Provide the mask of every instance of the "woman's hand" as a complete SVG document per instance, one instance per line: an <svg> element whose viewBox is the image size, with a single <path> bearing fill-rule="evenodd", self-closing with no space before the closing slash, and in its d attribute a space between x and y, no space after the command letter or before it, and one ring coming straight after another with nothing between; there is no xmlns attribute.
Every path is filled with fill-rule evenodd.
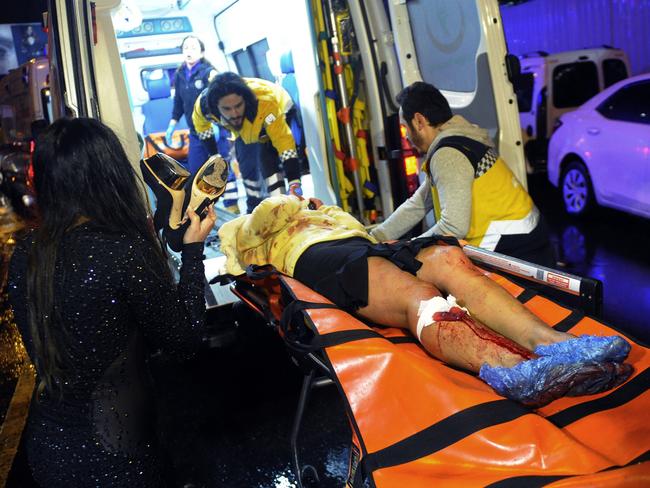
<svg viewBox="0 0 650 488"><path fill-rule="evenodd" d="M217 218L213 203L207 207L207 213L205 218L202 221L198 215L189 205L186 211L186 218L190 219L190 224L183 237L183 244L189 244L199 242L204 242L206 238L214 226Z"/></svg>

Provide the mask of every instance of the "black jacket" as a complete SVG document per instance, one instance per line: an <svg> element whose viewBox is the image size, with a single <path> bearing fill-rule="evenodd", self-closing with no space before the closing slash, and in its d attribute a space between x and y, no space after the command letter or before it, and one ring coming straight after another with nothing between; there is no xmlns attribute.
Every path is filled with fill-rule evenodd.
<svg viewBox="0 0 650 488"><path fill-rule="evenodd" d="M192 120L192 114L195 101L200 94L208 85L210 75L215 69L213 65L203 58L195 67L191 75L188 80L184 62L175 73L174 87L175 89L174 104L172 114L173 119L178 120L184 114L188 126L193 133L195 132Z"/></svg>

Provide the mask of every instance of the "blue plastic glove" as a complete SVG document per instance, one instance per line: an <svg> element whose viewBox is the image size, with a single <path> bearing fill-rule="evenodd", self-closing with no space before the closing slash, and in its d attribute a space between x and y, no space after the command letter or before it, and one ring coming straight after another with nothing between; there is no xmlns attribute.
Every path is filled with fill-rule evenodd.
<svg viewBox="0 0 650 488"><path fill-rule="evenodd" d="M563 342L547 345L539 346L534 350L539 357L519 363L512 367L492 367L486 364L481 367L479 376L501 395L528 405L536 407L542 406L561 396L574 396L598 393L610 389L626 380L631 375L633 368L628 364L621 364L630 351L630 344L619 336L605 337L583 335Z"/></svg>
<svg viewBox="0 0 650 488"><path fill-rule="evenodd" d="M619 336L604 336L582 335L562 342L537 346L534 352L540 356L554 356L562 354L572 355L575 360L597 362L611 361L614 362L623 362L627 357L631 349L629 342Z"/></svg>
<svg viewBox="0 0 650 488"><path fill-rule="evenodd" d="M175 122L170 122L166 131L165 136L165 141L168 147L173 147L173 134L176 124Z"/></svg>
<svg viewBox="0 0 650 488"><path fill-rule="evenodd" d="M302 189L301 184L302 183L296 182L289 184L289 189L287 193L289 195L294 195L299 197L303 197L303 193Z"/></svg>

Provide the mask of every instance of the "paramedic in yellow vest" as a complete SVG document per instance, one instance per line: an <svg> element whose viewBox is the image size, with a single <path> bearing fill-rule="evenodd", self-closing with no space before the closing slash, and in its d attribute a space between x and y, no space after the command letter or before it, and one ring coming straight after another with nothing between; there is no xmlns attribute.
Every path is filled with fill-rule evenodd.
<svg viewBox="0 0 650 488"><path fill-rule="evenodd" d="M286 121L286 115L293 107L293 103L288 93L280 86L272 82L255 78L243 78L233 72L225 72L214 77L207 88L201 95L195 104L192 118L199 138L207 142L209 153L214 154L217 150L213 141L211 124L215 123L231 131L236 138L235 147L240 170L247 196L247 212L250 213L268 193L273 196L286 193L287 189L285 182L286 177L290 193L301 194L300 169L295 140Z"/></svg>
<svg viewBox="0 0 650 488"><path fill-rule="evenodd" d="M406 128L408 138L420 153L425 154L422 170L425 174L425 180L412 196L406 201L384 222L370 233L379 240L398 239L420 222L431 209L437 222L423 236L435 234L454 236L476 246L550 267L555 265L554 254L549 240L548 231L540 213L527 192L498 154L486 130L471 123L459 115L453 115L446 99L438 89L424 82L415 82L400 93L397 98L400 105L400 121Z"/></svg>

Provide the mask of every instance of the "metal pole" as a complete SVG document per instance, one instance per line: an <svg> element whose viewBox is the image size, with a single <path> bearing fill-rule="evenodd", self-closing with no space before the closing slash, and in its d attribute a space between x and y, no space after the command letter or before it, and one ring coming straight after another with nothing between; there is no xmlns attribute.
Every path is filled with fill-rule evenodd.
<svg viewBox="0 0 650 488"><path fill-rule="evenodd" d="M334 72L336 76L341 103L341 111L342 117L339 118L344 125L346 138L350 157L350 168L352 172L355 191L359 214L361 221L366 224L365 208L363 200L363 196L358 168L358 164L356 146L353 130L347 90L343 69L344 69L340 52L336 19L334 10L332 0L328 0L328 5L330 21L330 29Z"/></svg>

